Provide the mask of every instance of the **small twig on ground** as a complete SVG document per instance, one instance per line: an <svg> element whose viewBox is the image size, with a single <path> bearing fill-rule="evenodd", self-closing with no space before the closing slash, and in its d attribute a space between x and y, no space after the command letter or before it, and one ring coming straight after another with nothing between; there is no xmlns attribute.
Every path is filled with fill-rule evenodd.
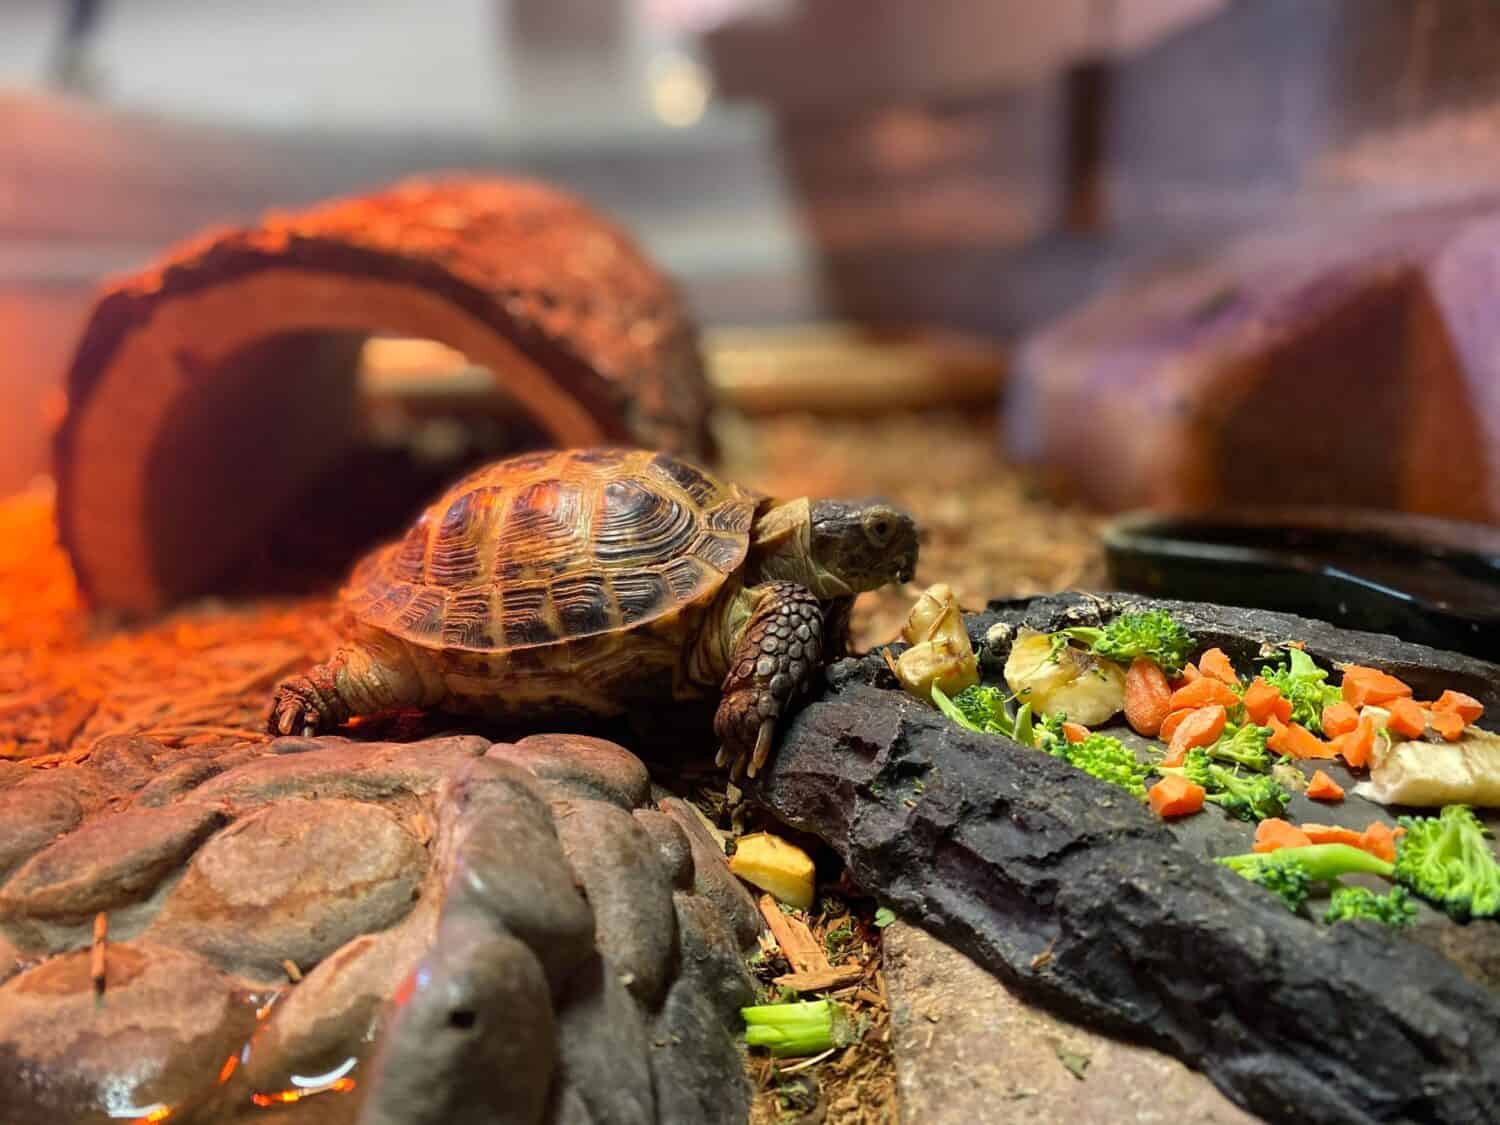
<svg viewBox="0 0 1500 1125"><path fill-rule="evenodd" d="M817 1055L801 1061L791 1066L778 1068L781 1075L788 1075L811 1067L827 1059L840 1049L839 1047L832 1047Z"/></svg>
<svg viewBox="0 0 1500 1125"><path fill-rule="evenodd" d="M783 913L773 898L768 893L759 899L759 908L782 952L795 971L802 973L832 971L821 945L813 937L807 926L798 919Z"/></svg>

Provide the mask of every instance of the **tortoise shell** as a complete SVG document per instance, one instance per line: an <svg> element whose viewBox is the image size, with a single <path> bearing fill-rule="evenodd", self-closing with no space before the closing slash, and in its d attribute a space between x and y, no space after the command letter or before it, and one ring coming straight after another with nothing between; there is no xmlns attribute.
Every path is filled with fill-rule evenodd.
<svg viewBox="0 0 1500 1125"><path fill-rule="evenodd" d="M533 453L494 463L462 479L420 515L405 537L374 552L357 566L341 600L357 621L425 649L498 653L563 643L666 621L709 603L746 558L752 521L761 497L667 454L633 450L602 449Z"/></svg>

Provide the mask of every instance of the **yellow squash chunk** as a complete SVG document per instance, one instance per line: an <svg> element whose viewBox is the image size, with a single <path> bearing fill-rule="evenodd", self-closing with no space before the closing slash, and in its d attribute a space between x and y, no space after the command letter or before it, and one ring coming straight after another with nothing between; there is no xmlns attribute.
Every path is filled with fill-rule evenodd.
<svg viewBox="0 0 1500 1125"><path fill-rule="evenodd" d="M782 902L802 910L811 909L814 899L814 862L801 848L769 833L757 833L742 837L737 842L736 851L730 860L731 871L742 880L769 893Z"/></svg>

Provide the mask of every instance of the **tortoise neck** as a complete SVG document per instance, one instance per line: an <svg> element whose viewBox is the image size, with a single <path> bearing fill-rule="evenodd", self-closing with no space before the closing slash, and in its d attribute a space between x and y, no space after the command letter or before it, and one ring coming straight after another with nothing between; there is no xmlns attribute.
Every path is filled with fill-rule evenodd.
<svg viewBox="0 0 1500 1125"><path fill-rule="evenodd" d="M812 524L811 503L806 497L795 500L777 503L762 512L752 529L752 539L746 566L746 584L751 586L774 581L789 582L805 587L822 601L847 596L854 592L843 580L820 565L812 549Z"/></svg>

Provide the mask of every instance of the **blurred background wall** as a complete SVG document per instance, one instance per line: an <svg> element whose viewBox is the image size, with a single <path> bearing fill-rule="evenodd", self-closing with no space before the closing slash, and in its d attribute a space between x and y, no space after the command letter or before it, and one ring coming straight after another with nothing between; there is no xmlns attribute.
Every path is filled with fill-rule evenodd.
<svg viewBox="0 0 1500 1125"><path fill-rule="evenodd" d="M1316 222L1318 215L1491 190L1500 174L1500 7L1489 0L818 0L260 0L7 1L0 8L0 342L0 491L45 468L45 416L96 285L197 230L427 170L461 167L533 173L577 190L626 223L684 284L695 308L711 325L843 320L886 325L936 325L1010 341L1129 271L1192 257L1248 226Z"/></svg>

